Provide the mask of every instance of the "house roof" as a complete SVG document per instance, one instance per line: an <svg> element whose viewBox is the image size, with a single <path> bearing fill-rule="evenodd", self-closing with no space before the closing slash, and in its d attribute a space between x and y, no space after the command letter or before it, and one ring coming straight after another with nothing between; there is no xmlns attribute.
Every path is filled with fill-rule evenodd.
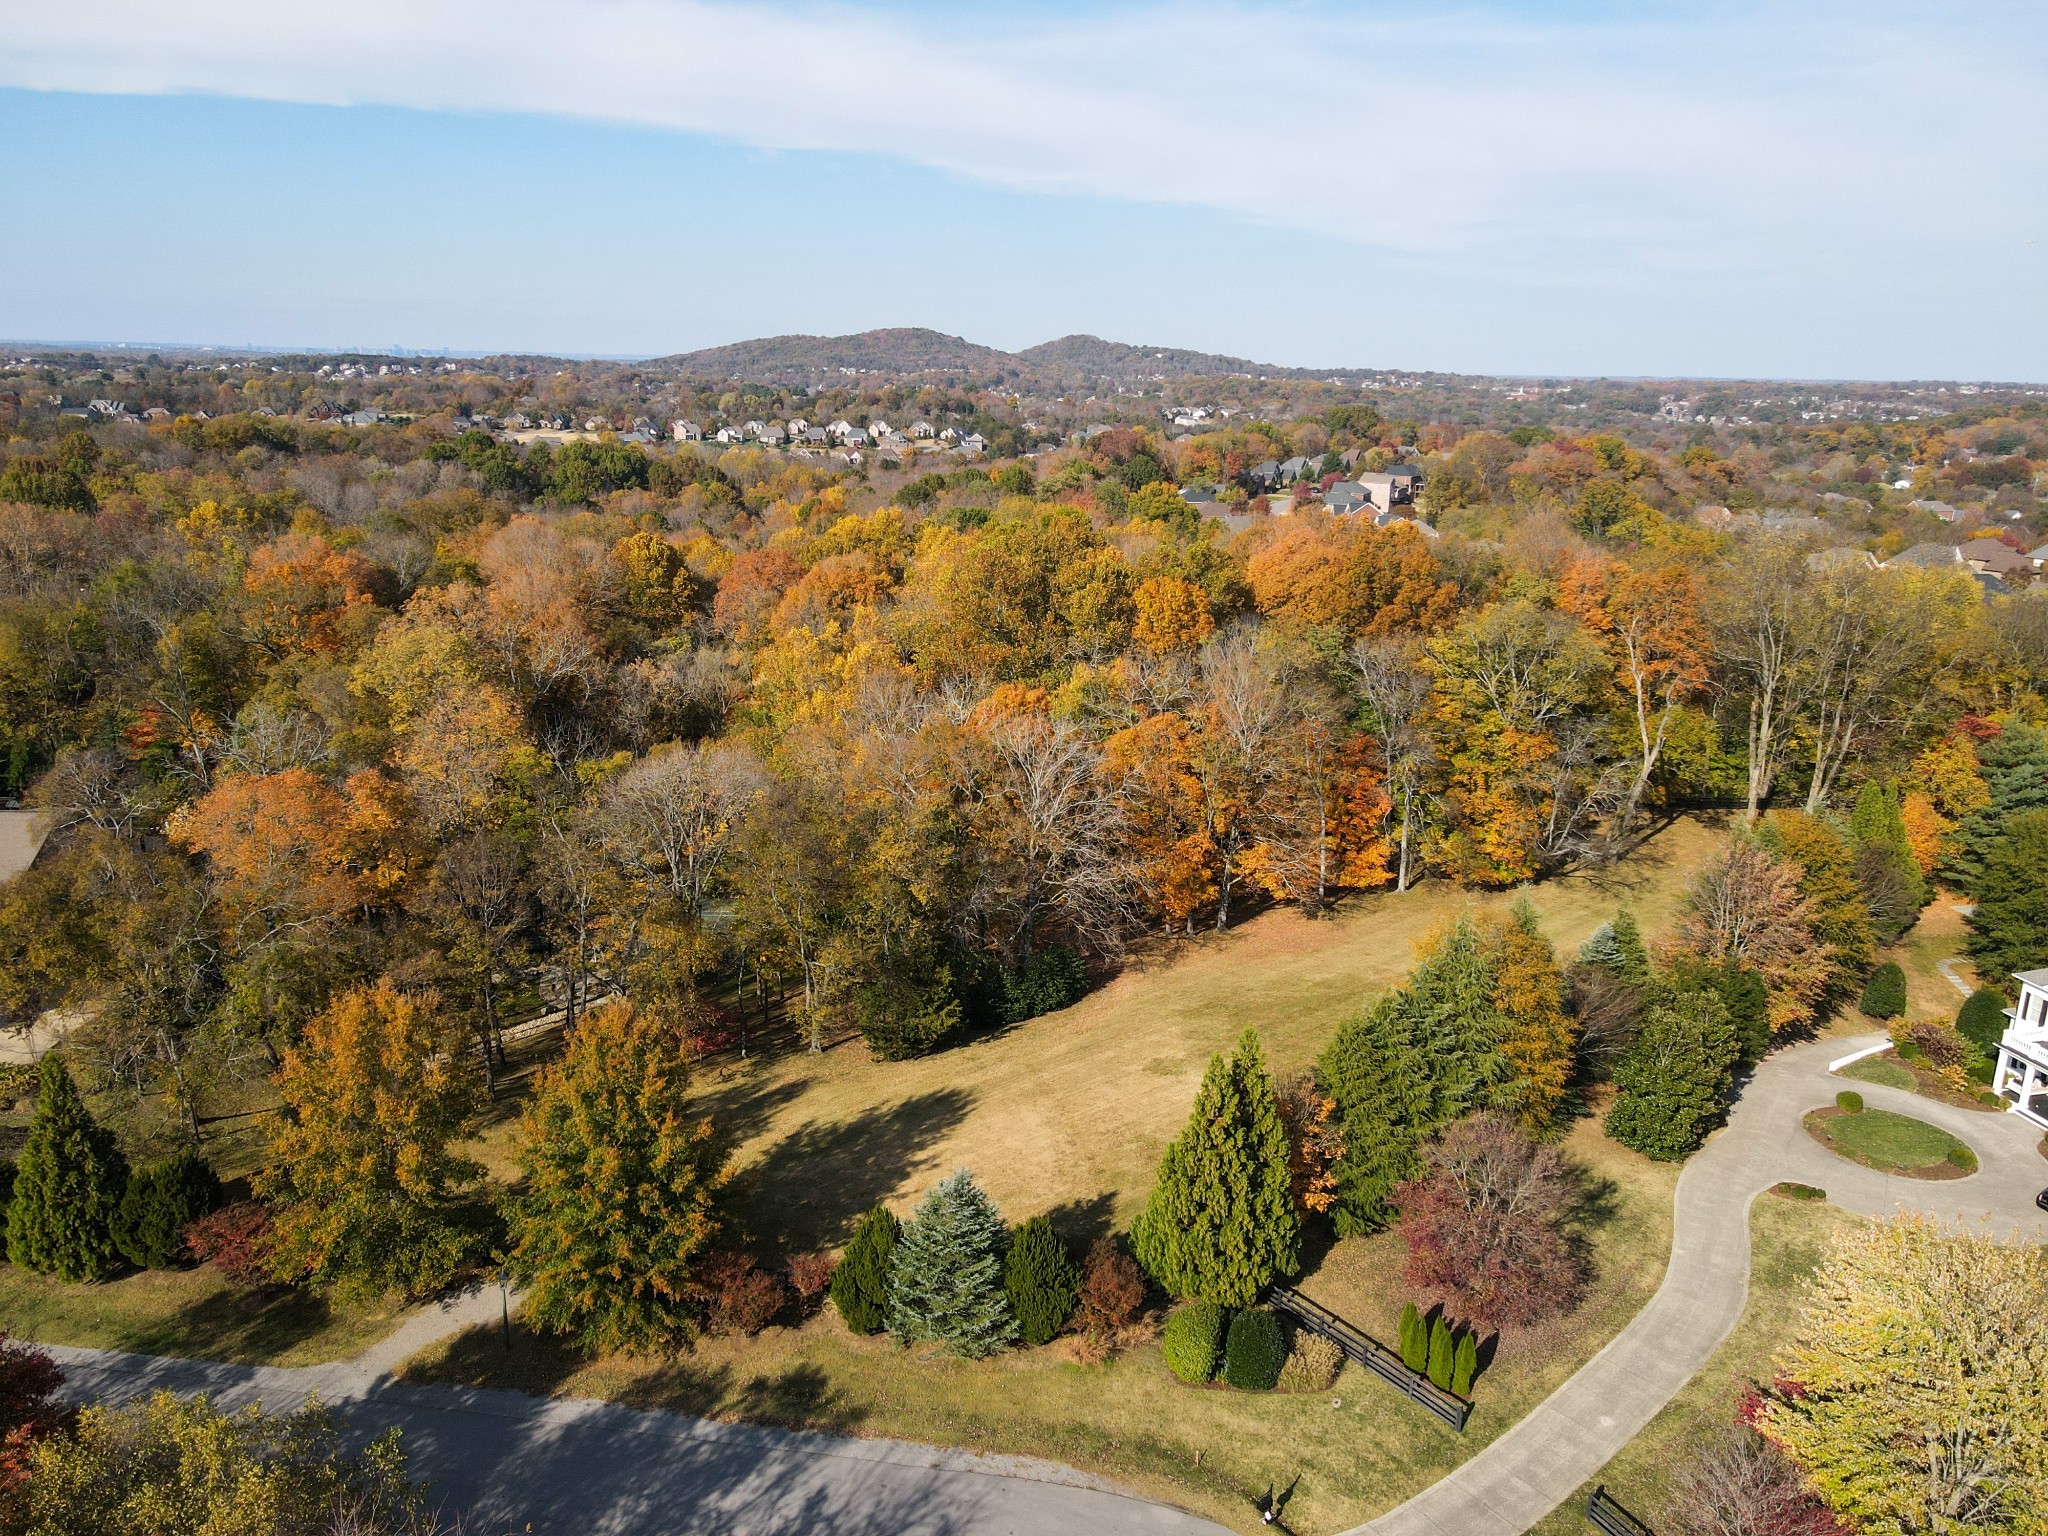
<svg viewBox="0 0 2048 1536"><path fill-rule="evenodd" d="M1907 565L1930 569L1934 569L1959 563L1962 558L1955 545L1928 542L1915 545L1893 557L1887 564L1891 566Z"/></svg>

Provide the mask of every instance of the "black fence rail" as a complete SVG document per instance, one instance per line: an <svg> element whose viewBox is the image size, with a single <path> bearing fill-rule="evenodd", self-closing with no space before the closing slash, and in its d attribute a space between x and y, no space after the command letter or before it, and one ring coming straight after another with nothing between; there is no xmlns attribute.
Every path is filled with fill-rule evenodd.
<svg viewBox="0 0 2048 1536"><path fill-rule="evenodd" d="M1588 1496L1586 1514L1588 1521L1607 1536L1655 1536L1650 1527L1611 1498L1600 1484Z"/></svg>
<svg viewBox="0 0 2048 1536"><path fill-rule="evenodd" d="M1321 1305L1282 1285L1269 1288L1268 1299L1274 1308L1289 1315L1300 1326L1335 1343L1351 1359L1392 1386L1461 1433L1473 1409L1471 1403L1435 1385L1423 1374L1410 1370L1399 1355Z"/></svg>

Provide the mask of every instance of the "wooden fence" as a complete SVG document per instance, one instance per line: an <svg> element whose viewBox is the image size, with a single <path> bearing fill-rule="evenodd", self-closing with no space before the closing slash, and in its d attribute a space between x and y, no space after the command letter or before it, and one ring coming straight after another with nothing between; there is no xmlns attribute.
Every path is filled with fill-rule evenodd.
<svg viewBox="0 0 2048 1536"><path fill-rule="evenodd" d="M1398 1354L1320 1305L1285 1286L1275 1285L1269 1288L1268 1301L1277 1310L1290 1315L1298 1325L1333 1342L1350 1358L1461 1433L1472 1411L1472 1404L1431 1382L1426 1375L1410 1370Z"/></svg>

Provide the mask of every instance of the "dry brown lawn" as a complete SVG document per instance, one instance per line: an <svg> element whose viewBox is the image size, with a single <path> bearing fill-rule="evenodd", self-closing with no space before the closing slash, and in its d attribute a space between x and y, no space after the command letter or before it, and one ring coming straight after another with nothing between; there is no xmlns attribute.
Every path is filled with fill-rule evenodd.
<svg viewBox="0 0 2048 1536"><path fill-rule="evenodd" d="M1409 971L1420 941L1460 912L1498 912L1524 893L1564 959L1625 900L1652 937L1668 924L1688 879L1716 846L1718 827L1686 818L1665 829L1635 858L1598 878L1572 877L1505 893L1474 893L1434 881L1403 895L1381 893L1354 899L1329 919L1311 920L1289 909L1265 913L1228 934L1209 936L1150 955L1075 1007L916 1061L877 1063L859 1043L712 1066L705 1074L706 1110L735 1136L739 1207L758 1239L799 1248L837 1243L859 1213L882 1200L901 1210L952 1167L968 1166L1012 1220L1064 1209L1081 1226L1128 1223L1143 1202L1159 1156L1186 1117L1209 1057L1255 1027L1277 1072L1306 1068L1347 1015Z"/></svg>

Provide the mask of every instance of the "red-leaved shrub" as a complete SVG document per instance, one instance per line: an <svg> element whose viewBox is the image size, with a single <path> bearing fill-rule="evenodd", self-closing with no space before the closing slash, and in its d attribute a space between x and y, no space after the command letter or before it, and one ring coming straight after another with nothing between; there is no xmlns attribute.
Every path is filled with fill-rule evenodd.
<svg viewBox="0 0 2048 1536"><path fill-rule="evenodd" d="M269 1268L272 1220L269 1205L259 1200L246 1200L225 1206L192 1222L185 1230L185 1246L194 1258L203 1262L212 1262L232 1284L255 1288L271 1283L273 1277Z"/></svg>
<svg viewBox="0 0 2048 1536"><path fill-rule="evenodd" d="M800 1314L807 1316L814 1312L820 1304L829 1286L834 1267L832 1259L823 1253L801 1253L790 1256L785 1267L790 1287L797 1297Z"/></svg>
<svg viewBox="0 0 2048 1536"><path fill-rule="evenodd" d="M706 1325L713 1334L756 1334L773 1319L787 1302L788 1294L782 1282L759 1266L749 1255L724 1249L709 1256L697 1269L697 1277L711 1298Z"/></svg>
<svg viewBox="0 0 2048 1536"><path fill-rule="evenodd" d="M1556 1149L1535 1142L1509 1117L1489 1112L1468 1117L1446 1128L1423 1149L1424 1173L1396 1189L1393 1200L1400 1213L1399 1230L1407 1246L1407 1276L1412 1285L1445 1298L1453 1310L1486 1326L1534 1324L1571 1309L1583 1286L1582 1268L1563 1229L1577 1196L1576 1177Z"/></svg>
<svg viewBox="0 0 2048 1536"><path fill-rule="evenodd" d="M1114 1236L1096 1239L1086 1256L1072 1324L1084 1357L1099 1361L1107 1356L1119 1333L1133 1324L1146 1297L1146 1282L1139 1267Z"/></svg>
<svg viewBox="0 0 2048 1536"><path fill-rule="evenodd" d="M1678 1468L1669 1504L1674 1536L1843 1536L1845 1531L1832 1512L1807 1490L1798 1468L1771 1442L1744 1425L1693 1448Z"/></svg>

